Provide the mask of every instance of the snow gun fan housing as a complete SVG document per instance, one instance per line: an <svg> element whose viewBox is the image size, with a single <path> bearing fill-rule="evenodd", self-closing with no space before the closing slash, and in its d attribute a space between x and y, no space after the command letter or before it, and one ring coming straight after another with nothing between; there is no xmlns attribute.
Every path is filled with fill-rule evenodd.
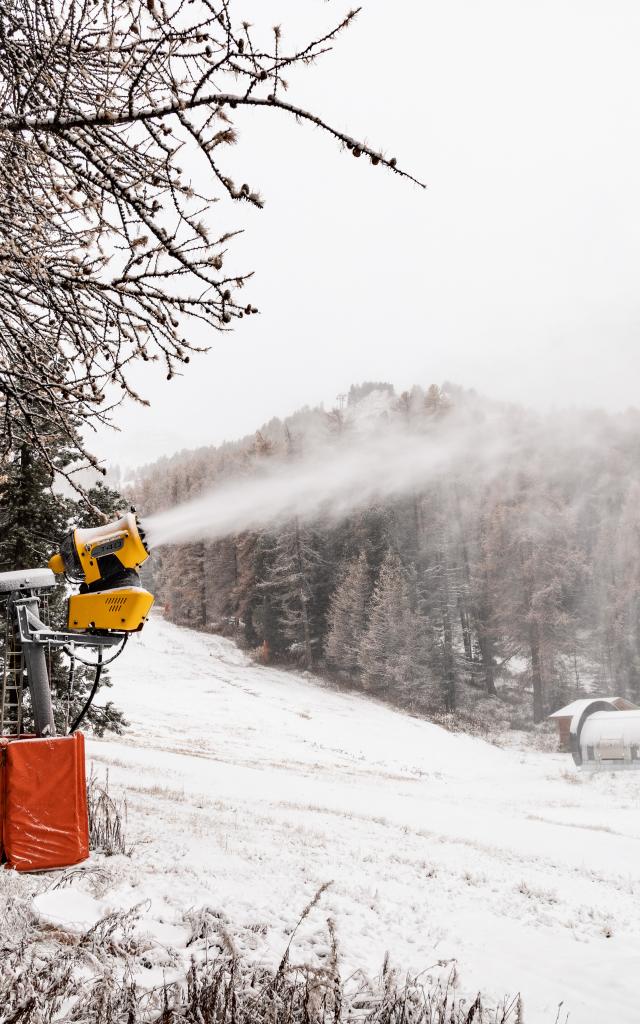
<svg viewBox="0 0 640 1024"><path fill-rule="evenodd" d="M68 626L70 630L100 632L104 631L133 632L142 629L154 600L153 595L141 587L138 571L149 555L144 533L132 511L113 523L90 529L77 529L68 534L61 543L59 552L49 560L49 568L56 573L64 573L70 583L80 584L80 592L70 597L68 605Z"/></svg>

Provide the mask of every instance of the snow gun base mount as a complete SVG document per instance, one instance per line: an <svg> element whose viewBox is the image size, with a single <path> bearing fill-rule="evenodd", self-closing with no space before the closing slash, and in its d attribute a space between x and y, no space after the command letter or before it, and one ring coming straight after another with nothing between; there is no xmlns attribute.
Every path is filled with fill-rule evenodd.
<svg viewBox="0 0 640 1024"><path fill-rule="evenodd" d="M37 737L52 737L56 735L47 658L51 647L62 648L70 659L69 689L71 689L75 661L96 668L95 680L85 706L69 728L72 733L78 728L90 707L98 687L102 668L121 653L130 633L141 630L153 602L153 596L141 587L138 569L148 556L144 534L133 511L116 522L93 529L75 530L62 541L60 553L52 557L47 568L0 573L0 597L7 600L5 651L0 708L0 735L22 734L22 686L25 675L30 695L34 730ZM68 583L80 584L80 593L70 595L68 602L68 631L53 630L41 617L40 605L56 587L55 572L63 573ZM92 648L98 651L98 661L84 661L76 652L76 648ZM106 648L116 648L115 653L105 662L103 655Z"/></svg>

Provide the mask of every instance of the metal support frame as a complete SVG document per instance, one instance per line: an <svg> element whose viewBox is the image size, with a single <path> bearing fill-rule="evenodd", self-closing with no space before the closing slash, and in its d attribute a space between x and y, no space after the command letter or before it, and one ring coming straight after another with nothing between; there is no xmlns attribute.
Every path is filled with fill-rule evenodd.
<svg viewBox="0 0 640 1024"><path fill-rule="evenodd" d="M23 651L33 712L35 732L38 737L53 737L56 733L51 697L51 688L46 659L46 649L52 646L64 647L68 646L102 648L115 646L122 642L125 633L94 634L65 632L53 630L40 620L38 588L34 587L25 594L25 589L9 594L10 607L16 619L20 643Z"/></svg>

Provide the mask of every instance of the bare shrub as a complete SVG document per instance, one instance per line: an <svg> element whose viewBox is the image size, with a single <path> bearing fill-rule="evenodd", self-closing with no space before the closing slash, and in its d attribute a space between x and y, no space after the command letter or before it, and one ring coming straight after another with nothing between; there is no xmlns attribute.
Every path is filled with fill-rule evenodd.
<svg viewBox="0 0 640 1024"><path fill-rule="evenodd" d="M92 770L87 785L87 798L90 848L109 856L117 854L129 855L131 851L127 846L124 825L126 823L127 811L126 799L115 800L109 792L109 777L107 772L104 783L99 782Z"/></svg>
<svg viewBox="0 0 640 1024"><path fill-rule="evenodd" d="M20 945L24 947L29 942L34 930L34 915L31 908L32 886L25 876L17 872L0 869L1 886L0 891L0 964L8 951Z"/></svg>

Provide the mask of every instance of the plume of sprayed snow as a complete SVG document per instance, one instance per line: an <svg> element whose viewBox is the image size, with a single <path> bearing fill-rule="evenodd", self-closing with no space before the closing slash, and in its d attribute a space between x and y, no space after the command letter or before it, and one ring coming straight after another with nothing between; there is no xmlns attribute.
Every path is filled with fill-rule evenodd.
<svg viewBox="0 0 640 1024"><path fill-rule="evenodd" d="M206 539L215 540L234 534L268 528L296 517L302 520L313 520L319 516L336 521L350 513L379 501L408 494L426 487L444 473L455 472L457 467L468 470L470 461L479 480L486 479L496 469L505 445L504 434L488 421L452 421L447 417L446 430L434 425L421 431L393 424L316 446L300 458L285 460L271 458L261 463L252 476L227 480L200 497L145 519L145 528L152 546Z"/></svg>

